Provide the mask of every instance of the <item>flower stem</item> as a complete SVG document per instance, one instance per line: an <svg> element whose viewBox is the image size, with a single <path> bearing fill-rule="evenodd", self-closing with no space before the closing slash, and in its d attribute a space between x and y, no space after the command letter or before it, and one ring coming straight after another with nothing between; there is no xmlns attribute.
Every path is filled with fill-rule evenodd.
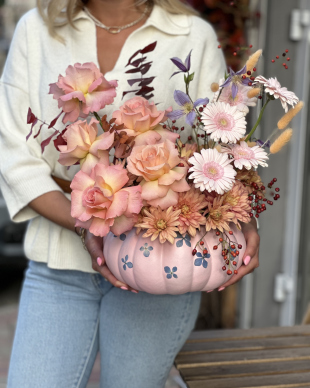
<svg viewBox="0 0 310 388"><path fill-rule="evenodd" d="M100 125L104 132L105 132L105 131L102 125L101 119L97 112L93 112L93 113L95 117L99 122Z"/></svg>
<svg viewBox="0 0 310 388"><path fill-rule="evenodd" d="M250 132L247 136L245 140L246 141L250 140L251 136L253 135L259 124L263 116L264 111L266 107L270 100L268 97L267 99L261 110L260 114L257 120L257 121L254 126Z"/></svg>

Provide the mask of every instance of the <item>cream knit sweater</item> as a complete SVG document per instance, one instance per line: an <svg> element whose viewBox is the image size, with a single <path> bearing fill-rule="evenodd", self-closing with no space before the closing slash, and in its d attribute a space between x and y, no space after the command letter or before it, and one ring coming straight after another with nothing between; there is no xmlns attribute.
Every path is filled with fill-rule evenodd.
<svg viewBox="0 0 310 388"><path fill-rule="evenodd" d="M41 195L50 191L61 190L51 178L51 174L71 181L79 166L73 166L68 170L57 162L58 154L51 143L41 155L40 142L52 133L43 129L43 135L35 139L24 140L30 128L26 123L28 107L40 118L49 122L59 113L57 102L48 94L49 84L57 80L59 74L63 74L68 65L76 63L95 62L98 66L96 43L96 32L94 22L82 11L75 18L76 30L69 26L61 27L58 32L66 38L66 45L50 37L46 28L36 9L26 14L20 21L17 27L0 84L0 185L12 220L18 222L30 220L25 239L25 252L28 259L48 263L49 267L59 269L73 269L88 272L93 272L89 255L82 247L80 239L76 234L53 223L39 215L28 207L29 202ZM177 109L173 96L174 89L184 90L182 73L169 80L172 73L177 70L169 58L180 57L183 61L192 48L192 70L196 73L190 91L193 99L212 96L209 85L223 77L225 68L223 56L219 49L215 33L208 23L197 17L182 15L171 15L156 5L145 24L129 36L121 52L114 69L105 75L108 80L117 79L119 84L118 93L113 105L107 107L104 111L110 118L113 111L122 104L122 91L130 89L125 72L125 66L132 53L157 40L157 46L154 52L148 54L148 59L155 61L148 75L156 77L152 84L155 89L153 100L158 104L159 110L172 106ZM57 129L64 129L59 122ZM186 138L189 133L183 134Z"/></svg>

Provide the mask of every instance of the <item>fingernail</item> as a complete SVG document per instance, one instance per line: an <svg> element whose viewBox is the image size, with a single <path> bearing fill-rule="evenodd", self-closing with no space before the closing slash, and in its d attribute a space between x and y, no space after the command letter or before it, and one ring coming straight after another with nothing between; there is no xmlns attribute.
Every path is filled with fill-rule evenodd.
<svg viewBox="0 0 310 388"><path fill-rule="evenodd" d="M97 263L100 267L102 265L103 261L99 256L97 259Z"/></svg>
<svg viewBox="0 0 310 388"><path fill-rule="evenodd" d="M244 265L248 265L251 259L251 257L250 256L246 256L244 260Z"/></svg>
<svg viewBox="0 0 310 388"><path fill-rule="evenodd" d="M128 288L124 286L123 286L119 288L122 288L120 289L127 290L128 292Z"/></svg>
<svg viewBox="0 0 310 388"><path fill-rule="evenodd" d="M217 290L219 291L223 291L225 288L226 287L221 287Z"/></svg>
<svg viewBox="0 0 310 388"><path fill-rule="evenodd" d="M137 294L138 292L139 291L133 290L131 290L132 292Z"/></svg>
<svg viewBox="0 0 310 388"><path fill-rule="evenodd" d="M207 293L209 293L213 291L214 290L208 290Z"/></svg>

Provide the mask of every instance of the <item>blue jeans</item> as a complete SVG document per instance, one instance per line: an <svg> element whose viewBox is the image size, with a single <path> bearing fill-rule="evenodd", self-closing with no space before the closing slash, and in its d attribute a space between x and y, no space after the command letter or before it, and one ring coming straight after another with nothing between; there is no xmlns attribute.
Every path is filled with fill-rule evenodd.
<svg viewBox="0 0 310 388"><path fill-rule="evenodd" d="M91 274L78 271L49 269L46 264L30 261L23 287L20 303L18 319L11 359L8 381L8 388L79 388L86 387L98 350L101 356L101 368L100 387L109 388L158 388L163 387L175 357L194 327L200 304L200 292L175 296L171 295L153 295L142 292L136 294L113 287L98 274Z"/></svg>

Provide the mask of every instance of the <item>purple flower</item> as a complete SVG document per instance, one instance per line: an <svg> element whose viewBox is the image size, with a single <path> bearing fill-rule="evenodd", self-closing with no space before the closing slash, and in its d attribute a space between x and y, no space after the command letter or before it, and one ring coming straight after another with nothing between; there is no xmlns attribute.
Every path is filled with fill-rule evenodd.
<svg viewBox="0 0 310 388"><path fill-rule="evenodd" d="M186 58L184 63L182 60L176 57L170 58L171 60L180 70L172 74L172 75L170 78L177 74L181 73L182 72L184 73L189 72L191 65L191 55L192 49Z"/></svg>
<svg viewBox="0 0 310 388"><path fill-rule="evenodd" d="M185 115L186 115L186 123L192 126L196 117L195 108L200 105L205 105L209 103L209 99L207 98L201 98L197 99L194 103L190 100L189 96L183 92L179 90L175 90L174 94L174 98L177 104L182 107L182 109L173 111L167 114L168 118L172 120L176 120L180 118Z"/></svg>
<svg viewBox="0 0 310 388"><path fill-rule="evenodd" d="M259 139L257 139L256 142L257 145L261 147L266 148L264 147L270 148L271 143L270 140L268 140L265 142Z"/></svg>
<svg viewBox="0 0 310 388"><path fill-rule="evenodd" d="M248 85L249 81L249 79L247 76L244 80L242 77L242 75L246 73L246 64L242 69L235 73L230 67L230 72L228 77L225 81L220 87L225 87L232 83L232 98L234 99L236 96L238 92L238 84Z"/></svg>

